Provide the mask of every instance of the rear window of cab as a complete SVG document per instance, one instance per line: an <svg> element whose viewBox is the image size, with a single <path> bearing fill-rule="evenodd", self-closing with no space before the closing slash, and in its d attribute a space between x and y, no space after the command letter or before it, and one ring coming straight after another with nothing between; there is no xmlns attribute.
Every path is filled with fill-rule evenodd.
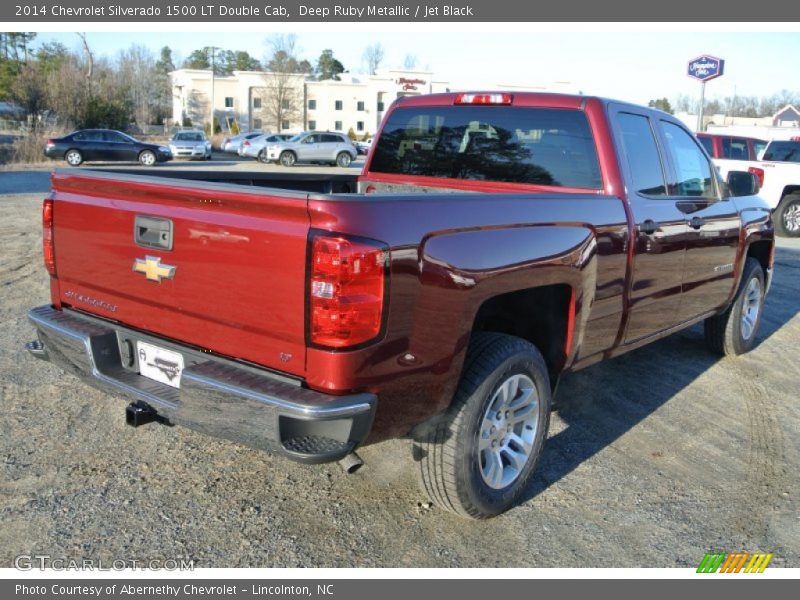
<svg viewBox="0 0 800 600"><path fill-rule="evenodd" d="M421 106L417 107L400 107L392 112L382 130L369 167L370 172L392 174L591 189L596 190L602 187L601 174L594 139L585 114L580 110L505 106Z"/></svg>

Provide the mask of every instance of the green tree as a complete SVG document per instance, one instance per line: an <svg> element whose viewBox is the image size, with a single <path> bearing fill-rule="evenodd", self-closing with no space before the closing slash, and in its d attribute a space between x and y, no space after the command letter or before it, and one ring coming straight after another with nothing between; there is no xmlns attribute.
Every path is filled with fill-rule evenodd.
<svg viewBox="0 0 800 600"><path fill-rule="evenodd" d="M194 50L184 61L183 64L183 68L192 69L199 69L203 70L210 69L211 64L210 53L207 48Z"/></svg>
<svg viewBox="0 0 800 600"><path fill-rule="evenodd" d="M648 106L656 109L661 110L670 114L674 114L674 111L668 99L666 97L658 99L648 101Z"/></svg>
<svg viewBox="0 0 800 600"><path fill-rule="evenodd" d="M315 73L318 80L340 80L339 75L345 71L343 64L334 57L332 49L324 49L317 62Z"/></svg>

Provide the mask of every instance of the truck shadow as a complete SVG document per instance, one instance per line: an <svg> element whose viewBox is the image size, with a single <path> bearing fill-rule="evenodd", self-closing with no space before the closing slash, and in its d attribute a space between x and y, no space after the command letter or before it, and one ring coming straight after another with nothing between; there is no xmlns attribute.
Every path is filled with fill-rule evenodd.
<svg viewBox="0 0 800 600"><path fill-rule="evenodd" d="M557 391L555 410L567 427L548 438L539 467L522 501L529 500L566 476L588 459L610 445L666 403L721 359L706 349L703 334L703 328L701 324L622 356L565 376ZM766 341L800 312L800 249L782 247L777 250L774 281L765 308L757 340L758 346Z"/></svg>

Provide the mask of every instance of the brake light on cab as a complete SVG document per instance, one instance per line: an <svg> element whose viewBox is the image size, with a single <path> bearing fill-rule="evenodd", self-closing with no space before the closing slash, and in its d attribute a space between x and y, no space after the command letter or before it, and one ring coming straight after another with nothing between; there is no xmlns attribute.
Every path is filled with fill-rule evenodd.
<svg viewBox="0 0 800 600"><path fill-rule="evenodd" d="M336 349L351 348L375 340L383 331L387 287L389 251L387 246L377 241L338 235L312 234L309 273L309 304L307 329L309 341L313 345Z"/></svg>
<svg viewBox="0 0 800 600"><path fill-rule="evenodd" d="M461 93L456 96L454 104L459 105L511 105L513 98L512 94L500 93L483 93L479 94L471 93Z"/></svg>
<svg viewBox="0 0 800 600"><path fill-rule="evenodd" d="M759 183L759 188L763 188L765 173L763 169L755 167L749 167L747 171L751 174L756 175Z"/></svg>
<svg viewBox="0 0 800 600"><path fill-rule="evenodd" d="M45 199L43 202L42 214L43 234L43 250L44 264L49 274L54 277L56 276L55 256L54 245L54 203L52 199Z"/></svg>

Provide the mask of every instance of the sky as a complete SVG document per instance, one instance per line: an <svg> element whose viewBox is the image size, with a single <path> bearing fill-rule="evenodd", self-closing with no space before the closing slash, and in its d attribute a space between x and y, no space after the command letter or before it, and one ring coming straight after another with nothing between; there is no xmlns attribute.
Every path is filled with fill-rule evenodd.
<svg viewBox="0 0 800 600"><path fill-rule="evenodd" d="M482 31L473 27L471 31L320 31L297 32L300 55L314 63L324 48L330 48L347 69L353 72L363 72L363 51L369 45L380 42L385 50L384 68L401 68L406 55L413 54L418 59L418 68L432 71L436 80L448 81L455 87L492 88L504 85L548 85L554 82L568 82L571 90L640 103L663 96L673 101L679 94L698 98L701 84L686 76L687 61L704 53L725 59L725 76L707 83L706 98L733 96L768 96L785 89L800 92L800 33L796 32L674 31L523 31ZM133 44L142 44L157 52L166 43L178 57L185 58L193 49L212 44L226 49L243 50L260 59L265 57L267 32L241 31L223 32L112 32L92 31L86 34L95 53L111 57ZM35 42L59 41L76 51L81 47L77 35L68 32L40 32Z"/></svg>

